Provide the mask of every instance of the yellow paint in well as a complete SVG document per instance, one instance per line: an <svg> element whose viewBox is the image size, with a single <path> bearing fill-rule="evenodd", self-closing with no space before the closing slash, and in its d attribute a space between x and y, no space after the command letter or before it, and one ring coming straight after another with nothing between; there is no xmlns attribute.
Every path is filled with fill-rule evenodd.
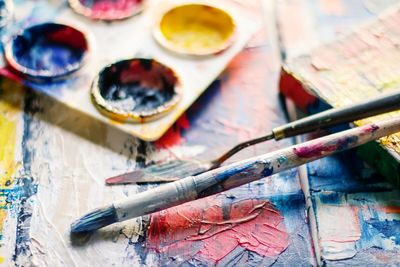
<svg viewBox="0 0 400 267"><path fill-rule="evenodd" d="M198 4L188 4L186 5L178 6L165 13L161 20L159 27L162 40L159 40L161 44L174 51L187 54L202 55L216 53L225 49L231 44L235 30L235 24L233 18L226 12L218 8L206 5Z"/></svg>

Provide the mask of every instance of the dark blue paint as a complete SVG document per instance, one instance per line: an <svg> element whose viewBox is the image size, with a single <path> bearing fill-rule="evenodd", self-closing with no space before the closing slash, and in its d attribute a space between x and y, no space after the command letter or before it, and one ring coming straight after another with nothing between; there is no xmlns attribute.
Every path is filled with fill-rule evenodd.
<svg viewBox="0 0 400 267"><path fill-rule="evenodd" d="M263 177L265 177L269 176L273 174L273 167L269 165L265 167L262 172Z"/></svg>
<svg viewBox="0 0 400 267"><path fill-rule="evenodd" d="M79 69L83 64L85 53L87 53L88 47L87 41L82 33L68 26L59 24L47 23L26 28L21 34L16 36L12 42L12 56L16 63L26 69L23 74L38 79L53 79L63 77ZM11 67L18 69L18 66L14 66L11 61Z"/></svg>
<svg viewBox="0 0 400 267"><path fill-rule="evenodd" d="M215 179L219 182L223 182L231 177L244 171L250 168L255 164L253 163L248 163L248 164L234 168L228 169L221 173L215 176Z"/></svg>
<svg viewBox="0 0 400 267"><path fill-rule="evenodd" d="M375 218L371 219L365 222L377 229L379 233L383 234L385 237L389 238L393 238L394 241L396 245L400 245L400 221L398 220L379 220Z"/></svg>
<svg viewBox="0 0 400 267"><path fill-rule="evenodd" d="M140 112L153 110L163 105L172 99L176 94L175 88L177 80L173 71L167 67L162 65L154 60L148 59L133 59L129 60L120 61L104 68L99 75L99 87L102 97L107 100L114 101L119 101L128 99L132 99L132 106L127 107L127 111L131 111Z"/></svg>
<svg viewBox="0 0 400 267"><path fill-rule="evenodd" d="M93 231L103 227L114 223L118 221L118 218L114 206L109 206L109 207L98 209L91 212L87 214L81 218L71 224L71 232L72 234L92 232Z"/></svg>
<svg viewBox="0 0 400 267"><path fill-rule="evenodd" d="M340 151L346 149L350 146L354 144L358 141L358 137L356 136L352 136L342 139L340 139L337 143L337 150Z"/></svg>
<svg viewBox="0 0 400 267"><path fill-rule="evenodd" d="M18 257L18 256L23 255L27 257L31 255L30 244L31 240L29 230L30 232L30 222L32 215L32 207L29 198L37 193L37 182L32 178L18 178L16 187L21 188L21 193L13 201L18 204L16 239L16 243L13 257L14 263ZM23 169L27 177L31 176L31 171L32 155L34 152L26 148L25 144L34 137L31 136L31 131L34 126L34 119L31 113L36 113L39 109L37 102L32 94L28 93L25 94L24 121L24 130L22 139L23 155Z"/></svg>

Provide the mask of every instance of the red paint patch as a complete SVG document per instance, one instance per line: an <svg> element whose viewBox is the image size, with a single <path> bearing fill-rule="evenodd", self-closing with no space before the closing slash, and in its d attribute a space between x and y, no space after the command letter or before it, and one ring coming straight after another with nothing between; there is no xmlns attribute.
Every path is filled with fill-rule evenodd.
<svg viewBox="0 0 400 267"><path fill-rule="evenodd" d="M174 124L167 132L165 135L155 142L156 147L159 148L166 148L181 144L184 140L182 136L182 131L185 130L189 129L190 125L189 121L186 115L187 114L183 114Z"/></svg>
<svg viewBox="0 0 400 267"><path fill-rule="evenodd" d="M147 247L155 250L159 253L164 253L170 257L180 256L187 260L192 258L208 260L215 264L226 256L238 246L257 253L262 256L274 257L283 252L289 244L289 238L284 225L282 216L271 203L265 200L244 200L234 203L225 203L219 198L213 196L157 213L152 216L147 239Z"/></svg>
<svg viewBox="0 0 400 267"><path fill-rule="evenodd" d="M303 87L300 81L295 78L290 74L283 69L281 71L281 75L279 83L279 88L281 93L290 99L294 101L297 106L304 111L307 111L307 108L316 102L316 97L308 93Z"/></svg>

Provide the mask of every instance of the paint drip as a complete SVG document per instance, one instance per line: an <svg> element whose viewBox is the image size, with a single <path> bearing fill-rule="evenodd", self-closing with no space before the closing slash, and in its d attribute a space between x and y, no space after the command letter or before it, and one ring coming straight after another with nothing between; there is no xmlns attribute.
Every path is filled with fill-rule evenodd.
<svg viewBox="0 0 400 267"><path fill-rule="evenodd" d="M83 33L69 26L60 24L46 23L30 27L24 30L21 34L16 36L6 49L6 57L12 68L29 77L37 79L50 79L63 77L79 69L83 64L84 58L88 50L88 43Z"/></svg>
<svg viewBox="0 0 400 267"><path fill-rule="evenodd" d="M141 11L142 9L142 4L143 0L70 0L70 4L76 12L88 17L92 19L107 20L114 20L123 19L131 16Z"/></svg>
<svg viewBox="0 0 400 267"><path fill-rule="evenodd" d="M169 257L182 257L186 260L193 259L205 260L213 264L218 262L238 247L254 252L262 256L271 257L278 255L284 251L289 245L289 236L283 223L283 218L279 211L269 202L265 200L248 199L235 202L231 199L222 200L213 196L204 199L162 211L152 216L150 226L146 240L148 248L155 250L159 253L165 254ZM190 251L190 256L182 252Z"/></svg>

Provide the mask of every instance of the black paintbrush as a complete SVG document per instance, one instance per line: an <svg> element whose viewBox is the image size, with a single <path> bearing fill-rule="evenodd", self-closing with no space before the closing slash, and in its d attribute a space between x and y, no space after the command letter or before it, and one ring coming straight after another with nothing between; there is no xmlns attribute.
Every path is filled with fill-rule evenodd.
<svg viewBox="0 0 400 267"><path fill-rule="evenodd" d="M234 147L218 158L210 162L188 161L181 161L171 162L138 170L106 179L106 184L111 185L137 183L162 182L169 182L180 179L191 174L196 174L219 167L226 160L244 148L272 139L279 140L285 138L291 137L344 123L346 123L400 109L400 91L396 91L373 98L364 101L339 108L333 108L275 128L268 134L239 144Z"/></svg>

